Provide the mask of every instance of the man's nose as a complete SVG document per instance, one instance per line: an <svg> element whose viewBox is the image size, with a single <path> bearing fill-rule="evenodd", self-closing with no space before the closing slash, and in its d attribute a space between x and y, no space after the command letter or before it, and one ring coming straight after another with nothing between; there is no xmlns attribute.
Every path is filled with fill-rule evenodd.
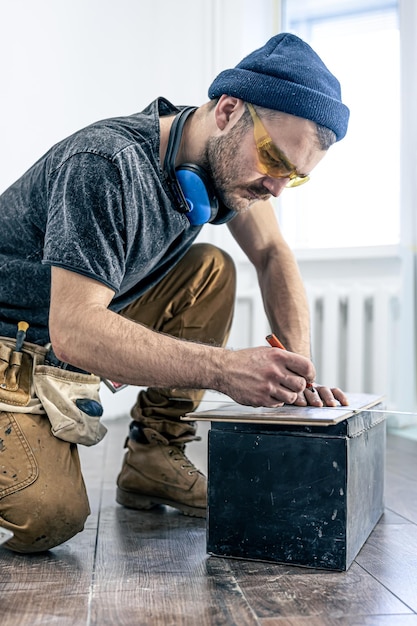
<svg viewBox="0 0 417 626"><path fill-rule="evenodd" d="M278 178L280 179L269 177L265 177L263 184L265 188L269 191L269 193L275 197L279 196L285 188L288 183L289 178Z"/></svg>

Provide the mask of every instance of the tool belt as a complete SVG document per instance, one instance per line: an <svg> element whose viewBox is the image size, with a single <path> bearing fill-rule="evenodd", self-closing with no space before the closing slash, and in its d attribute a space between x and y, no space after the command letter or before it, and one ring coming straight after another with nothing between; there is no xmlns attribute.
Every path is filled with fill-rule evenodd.
<svg viewBox="0 0 417 626"><path fill-rule="evenodd" d="M0 337L0 411L10 412L46 414L50 422L53 435L68 442L90 446L100 442L108 430L100 421L102 410L99 394L100 378L92 374L71 371L50 365L46 359L50 348L24 342L21 351L15 351L15 340L5 337Z"/></svg>

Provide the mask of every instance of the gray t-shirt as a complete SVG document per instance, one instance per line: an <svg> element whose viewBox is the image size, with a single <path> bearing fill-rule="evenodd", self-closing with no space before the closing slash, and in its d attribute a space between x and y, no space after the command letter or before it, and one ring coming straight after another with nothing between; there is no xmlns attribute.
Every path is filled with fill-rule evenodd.
<svg viewBox="0 0 417 626"><path fill-rule="evenodd" d="M56 144L15 183L0 196L0 335L15 336L17 322L22 319L30 324L27 341L43 344L49 342L48 321L50 301L50 265L58 266L94 278L116 291L110 309L119 311L160 280L187 251L201 229L191 225L186 217L175 209L159 160L159 115L175 114L179 110L161 97L153 102L142 112L129 116L99 121Z"/></svg>

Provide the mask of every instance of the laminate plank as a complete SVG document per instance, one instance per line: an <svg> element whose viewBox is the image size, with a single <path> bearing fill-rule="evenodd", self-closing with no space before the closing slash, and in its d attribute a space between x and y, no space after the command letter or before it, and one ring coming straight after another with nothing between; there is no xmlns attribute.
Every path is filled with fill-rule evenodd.
<svg viewBox="0 0 417 626"><path fill-rule="evenodd" d="M347 572L333 572L313 570L282 565L269 565L262 563L241 561L233 564L232 569L237 581L250 605L260 619L276 617L315 617L323 615L334 618L340 618L346 615L356 616L385 614L390 615L411 613L410 609L393 594L354 562Z"/></svg>
<svg viewBox="0 0 417 626"><path fill-rule="evenodd" d="M378 523L381 524L408 524L411 522L400 515L389 509L385 508L384 512Z"/></svg>
<svg viewBox="0 0 417 626"><path fill-rule="evenodd" d="M205 520L186 517L171 509L163 507L153 511L144 512L134 511L108 504L106 498L101 515L96 569L91 608L91 624L146 625L207 626L234 624L245 626L256 626L258 622L237 584L228 562L219 558L214 562L208 560L205 550Z"/></svg>
<svg viewBox="0 0 417 626"><path fill-rule="evenodd" d="M192 577L185 571L182 577L149 577L146 588L139 584L136 590L120 586L110 598L108 593L95 593L92 601L91 626L99 625L138 626L215 626L259 626L260 623L248 605L233 581L225 572L214 581L207 577L203 580L201 576L194 573Z"/></svg>
<svg viewBox="0 0 417 626"><path fill-rule="evenodd" d="M388 472L385 479L385 505L389 510L393 511L412 523L417 524L417 500L416 496L417 488L417 483L414 479L407 476Z"/></svg>
<svg viewBox="0 0 417 626"><path fill-rule="evenodd" d="M96 531L86 531L79 534L64 544L44 553L29 555L20 555L4 549L0 549L0 626L44 626L48 624L59 624L63 626L79 626L87 624L89 605L89 591L93 573Z"/></svg>
<svg viewBox="0 0 417 626"><path fill-rule="evenodd" d="M387 436L388 446L389 450L396 451L400 453L400 457L405 456L403 455L409 453L412 455L416 453L417 447L417 440L409 438L405 436L401 436L397 434L392 434L388 429Z"/></svg>
<svg viewBox="0 0 417 626"><path fill-rule="evenodd" d="M71 588L73 593L83 593L90 583L94 564L94 557L96 532L87 530L80 533L65 543L49 551L37 554L23 555L4 549L0 549L0 591L6 587L15 588L26 585L30 585L42 591L44 585L49 582L60 583L62 588Z"/></svg>
<svg viewBox="0 0 417 626"><path fill-rule="evenodd" d="M387 440L386 465L388 472L397 474L408 478L413 481L417 482L417 441L394 435L388 435Z"/></svg>
<svg viewBox="0 0 417 626"><path fill-rule="evenodd" d="M260 622L261 626L417 626L417 615L380 615L368 616L364 615L356 616L346 616L338 618L321 615L314 617L309 617L279 618L281 617L262 619Z"/></svg>
<svg viewBox="0 0 417 626"><path fill-rule="evenodd" d="M63 626L83 626L88 624L88 612L89 594L75 594L67 589L63 589L61 584L44 583L42 590L29 586L20 586L6 594L1 593L1 613L0 622L2 626L45 626L49 624Z"/></svg>
<svg viewBox="0 0 417 626"><path fill-rule="evenodd" d="M378 525L355 560L377 580L390 590L405 604L417 614L417 526L413 524L399 525Z"/></svg>

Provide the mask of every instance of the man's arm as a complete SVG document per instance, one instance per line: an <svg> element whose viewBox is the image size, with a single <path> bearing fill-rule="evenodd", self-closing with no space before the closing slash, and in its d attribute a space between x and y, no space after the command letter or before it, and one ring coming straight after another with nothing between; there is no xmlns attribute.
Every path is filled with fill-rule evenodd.
<svg viewBox="0 0 417 626"><path fill-rule="evenodd" d="M229 229L236 240L256 269L266 313L272 330L279 338L288 350L310 357L310 336L309 309L304 287L295 258L287 243L283 237L278 224L273 206L270 202L260 202L245 213L241 214L229 223Z"/></svg>
<svg viewBox="0 0 417 626"><path fill-rule="evenodd" d="M272 204L268 201L257 203L248 211L239 215L229 223L229 229L237 242L253 264L256 270L266 313L272 330L287 349L310 358L310 332L309 309L304 287L295 257L284 239L280 230ZM305 404L306 400L310 404L318 406L323 403L328 406L336 405L336 400L347 405L347 398L340 389L317 385L318 394L307 390L299 395L297 404Z"/></svg>
<svg viewBox="0 0 417 626"><path fill-rule="evenodd" d="M314 367L309 360L299 355L265 346L234 351L178 339L155 331L110 311L108 307L114 292L101 283L85 276L57 267L51 267L52 282L49 327L52 345L58 358L102 377L135 385L187 388L214 389L226 394L239 403L255 406L277 406L281 403L294 403L306 384L306 379L314 378Z"/></svg>

